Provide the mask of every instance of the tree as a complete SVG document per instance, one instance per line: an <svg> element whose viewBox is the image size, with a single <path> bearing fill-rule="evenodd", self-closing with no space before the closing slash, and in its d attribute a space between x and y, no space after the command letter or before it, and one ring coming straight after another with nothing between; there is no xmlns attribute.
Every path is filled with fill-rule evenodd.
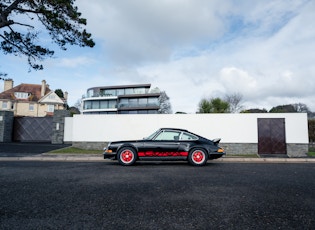
<svg viewBox="0 0 315 230"><path fill-rule="evenodd" d="M64 98L64 94L62 90L60 89L56 89L55 92L60 98Z"/></svg>
<svg viewBox="0 0 315 230"><path fill-rule="evenodd" d="M287 105L281 105L271 108L269 112L272 113L289 113L296 112L296 111L293 105L289 104Z"/></svg>
<svg viewBox="0 0 315 230"><path fill-rule="evenodd" d="M199 106L198 113L211 113L211 110L212 108L210 100L204 99L203 99L199 102Z"/></svg>
<svg viewBox="0 0 315 230"><path fill-rule="evenodd" d="M70 111L70 115L73 116L75 114L80 114L80 110L77 108L73 106L71 106L71 108L70 106L68 110Z"/></svg>
<svg viewBox="0 0 315 230"><path fill-rule="evenodd" d="M306 113L310 113L311 112L306 104L300 103L295 103L297 104L293 104L294 108L295 108L296 112Z"/></svg>
<svg viewBox="0 0 315 230"><path fill-rule="evenodd" d="M265 113L269 112L265 109L261 109L255 108L257 109L251 109L243 110L239 113Z"/></svg>
<svg viewBox="0 0 315 230"><path fill-rule="evenodd" d="M225 96L225 101L229 103L229 108L231 113L236 113L240 111L243 107L241 104L241 102L243 98L242 94L238 93L232 93L234 94L229 94Z"/></svg>
<svg viewBox="0 0 315 230"><path fill-rule="evenodd" d="M310 110L309 110L307 105L302 103L298 103L294 104L280 105L272 108L269 112L272 113L289 113L293 112L304 113L310 113Z"/></svg>
<svg viewBox="0 0 315 230"><path fill-rule="evenodd" d="M39 42L39 31L36 30L36 24L41 23L47 31L53 42L57 44L62 50L67 50L66 45L77 45L81 47L93 47L95 44L91 37L91 34L81 27L86 25L86 19L81 18L81 14L78 9L74 4L75 0L1 0L0 7L0 48L4 54L12 54L22 56L26 56L30 67L36 70L44 69L42 65L37 63L37 61L41 61L48 57L53 57L54 51L42 46Z"/></svg>
<svg viewBox="0 0 315 230"><path fill-rule="evenodd" d="M165 91L162 91L160 96L159 99L160 106L159 113L162 114L170 114L172 113L172 109L170 101L170 99L166 93Z"/></svg>
<svg viewBox="0 0 315 230"><path fill-rule="evenodd" d="M229 112L229 103L219 98L213 98L208 100L206 99L202 99L199 104L198 114L199 113L225 113Z"/></svg>
<svg viewBox="0 0 315 230"><path fill-rule="evenodd" d="M315 119L309 119L308 122L309 138L309 142L313 145L315 141Z"/></svg>
<svg viewBox="0 0 315 230"><path fill-rule="evenodd" d="M84 98L82 95L82 99L79 99L78 99L74 105L72 106L78 109L79 110L81 109L81 105L83 97Z"/></svg>

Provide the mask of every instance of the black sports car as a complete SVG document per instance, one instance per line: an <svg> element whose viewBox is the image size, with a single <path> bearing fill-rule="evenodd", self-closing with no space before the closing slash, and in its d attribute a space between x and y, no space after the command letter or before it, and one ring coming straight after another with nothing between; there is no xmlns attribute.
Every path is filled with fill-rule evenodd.
<svg viewBox="0 0 315 230"><path fill-rule="evenodd" d="M143 140L129 141L118 141L109 143L107 147L104 150L104 159L110 159L117 160L122 165L133 165L138 160L188 160L189 163L196 166L200 166L205 165L208 159L216 159L222 157L225 153L224 149L218 146L221 139L210 140L183 129L166 128L162 128Z"/></svg>

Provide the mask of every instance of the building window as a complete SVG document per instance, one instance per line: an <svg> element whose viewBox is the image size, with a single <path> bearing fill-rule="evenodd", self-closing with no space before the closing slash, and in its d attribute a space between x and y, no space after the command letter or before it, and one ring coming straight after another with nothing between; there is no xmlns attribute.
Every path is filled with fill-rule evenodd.
<svg viewBox="0 0 315 230"><path fill-rule="evenodd" d="M85 110L93 108L92 107L92 102L90 101L85 101L84 104L84 108Z"/></svg>
<svg viewBox="0 0 315 230"><path fill-rule="evenodd" d="M48 105L48 110L46 111L50 112L54 112L54 105Z"/></svg>
<svg viewBox="0 0 315 230"><path fill-rule="evenodd" d="M87 95L87 97L93 97L94 95L94 90L90 89L92 90L88 90Z"/></svg>
<svg viewBox="0 0 315 230"><path fill-rule="evenodd" d="M97 109L111 109L116 108L116 100L95 100L91 101L85 101L83 106L84 110Z"/></svg>
<svg viewBox="0 0 315 230"><path fill-rule="evenodd" d="M112 100L108 101L108 108L116 108L116 101L115 100Z"/></svg>
<svg viewBox="0 0 315 230"><path fill-rule="evenodd" d="M47 98L51 99L55 99L55 95L49 95L49 97Z"/></svg>
<svg viewBox="0 0 315 230"><path fill-rule="evenodd" d="M148 114L158 114L158 111L156 110L148 110Z"/></svg>
<svg viewBox="0 0 315 230"><path fill-rule="evenodd" d="M8 102L2 102L2 109L7 109L8 107Z"/></svg>
<svg viewBox="0 0 315 230"><path fill-rule="evenodd" d="M159 103L158 98L148 98L148 104L151 106L159 106Z"/></svg>
<svg viewBox="0 0 315 230"><path fill-rule="evenodd" d="M122 95L124 95L124 89L117 89L117 96Z"/></svg>
<svg viewBox="0 0 315 230"><path fill-rule="evenodd" d="M130 100L129 98L129 103L130 107L136 107L138 104L138 99L136 98L131 98Z"/></svg>
<svg viewBox="0 0 315 230"><path fill-rule="evenodd" d="M29 111L34 111L34 104L29 104Z"/></svg>
<svg viewBox="0 0 315 230"><path fill-rule="evenodd" d="M151 98L124 98L120 99L118 108L129 107L127 108L138 107L144 107L159 106L159 103L158 98L153 98L149 97Z"/></svg>
<svg viewBox="0 0 315 230"><path fill-rule="evenodd" d="M137 94L145 94L146 92L145 88L134 88L134 93Z"/></svg>
<svg viewBox="0 0 315 230"><path fill-rule="evenodd" d="M125 95L130 95L134 94L134 89L132 88L128 88L126 89L125 90Z"/></svg>
<svg viewBox="0 0 315 230"><path fill-rule="evenodd" d="M116 96L116 90L112 89L108 89L110 90L105 90L104 92L104 96Z"/></svg>
<svg viewBox="0 0 315 230"><path fill-rule="evenodd" d="M100 109L107 109L108 107L108 101L104 100L106 101L100 101Z"/></svg>
<svg viewBox="0 0 315 230"><path fill-rule="evenodd" d="M92 109L98 109L101 107L99 105L99 101L92 101Z"/></svg>
<svg viewBox="0 0 315 230"><path fill-rule="evenodd" d="M16 98L23 99L27 99L29 95L28 93L22 92L15 92L14 94Z"/></svg>

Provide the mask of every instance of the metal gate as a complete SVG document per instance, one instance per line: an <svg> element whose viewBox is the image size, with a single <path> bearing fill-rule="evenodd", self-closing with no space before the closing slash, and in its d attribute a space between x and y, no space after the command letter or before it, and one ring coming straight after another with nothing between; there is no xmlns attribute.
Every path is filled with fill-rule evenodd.
<svg viewBox="0 0 315 230"><path fill-rule="evenodd" d="M258 154L286 154L286 148L285 127L285 119L283 118L258 118Z"/></svg>
<svg viewBox="0 0 315 230"><path fill-rule="evenodd" d="M24 142L51 142L52 133L53 129L53 117L15 117L14 119L13 132L13 141Z"/></svg>

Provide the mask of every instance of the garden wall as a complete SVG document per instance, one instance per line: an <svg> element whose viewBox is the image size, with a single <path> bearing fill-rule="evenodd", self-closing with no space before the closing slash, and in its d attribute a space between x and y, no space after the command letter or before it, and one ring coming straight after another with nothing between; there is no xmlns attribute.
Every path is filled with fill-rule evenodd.
<svg viewBox="0 0 315 230"><path fill-rule="evenodd" d="M65 123L65 133L64 141L73 143L74 146L89 149L100 149L106 146L108 142L120 140L128 140L141 139L149 135L161 127L178 128L186 129L209 139L221 138L221 146L226 146L228 154L257 154L258 136L258 129L257 122L258 118L285 118L285 131L288 155L292 156L305 154L307 152L308 138L307 115L303 113L263 113L261 114L186 114L128 115L76 115L71 118L66 118ZM298 150L294 146L299 146Z"/></svg>

